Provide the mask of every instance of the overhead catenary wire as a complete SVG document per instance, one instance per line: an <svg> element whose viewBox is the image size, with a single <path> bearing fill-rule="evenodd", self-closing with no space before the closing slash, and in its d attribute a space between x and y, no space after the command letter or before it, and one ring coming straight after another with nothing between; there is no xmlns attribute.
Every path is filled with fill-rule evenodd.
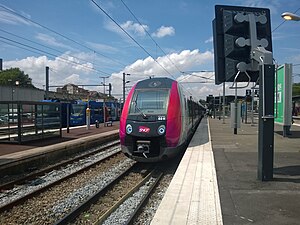
<svg viewBox="0 0 300 225"><path fill-rule="evenodd" d="M6 41L2 40L0 40L2 42L9 45L22 49L36 54L39 55L40 55L40 52L37 52L26 48L21 46L19 46L16 44L10 43Z"/></svg>
<svg viewBox="0 0 300 225"><path fill-rule="evenodd" d="M2 5L0 5L0 7L9 12L19 17L23 18L23 19L32 23L43 28L60 36L68 40L85 48L91 51L96 54L100 55L116 63L125 67L127 66L127 65L119 61L105 55L96 51L93 49L85 45L81 44L81 43L58 32L40 23L26 17L6 7ZM103 73L108 75L111 76L111 74L104 72ZM47 47L50 49L54 50L53 48ZM85 61L85 60L80 59L81 61ZM29 51L31 50L26 49L25 50ZM72 57L77 58L79 57L76 57L72 56ZM131 69L134 71L135 71L135 69ZM90 62L86 61L87 62L89 63ZM15 47L17 47L16 45ZM58 51L57 49L56 51ZM92 64L94 64L93 62Z"/></svg>
<svg viewBox="0 0 300 225"><path fill-rule="evenodd" d="M158 47L168 59L181 74L182 72L177 66L170 58L165 52L153 38L150 34L145 28L139 20L132 11L125 3L123 0L121 0L121 1L126 8L135 19L140 25L146 33L155 44L157 48Z"/></svg>
<svg viewBox="0 0 300 225"><path fill-rule="evenodd" d="M87 46L83 45L83 44L68 37L52 29L45 26L26 17L17 13L14 11L2 5L0 5L0 7L4 8L7 11L20 17L29 22L37 25L54 33L66 39L75 43L92 51L97 54L102 55L95 51L91 48ZM46 51L36 48L33 47L20 42L16 45L16 41L11 43L5 42L7 44L30 51L36 54L41 54L37 52L44 52L44 53L53 57L59 58L61 60L66 62L70 62L74 64L80 65L89 69L92 69L92 68L78 63L56 55ZM150 57L161 67L171 76L175 79L176 79L163 65L150 54ZM100 70L97 70L99 71L108 75L112 75L107 73ZM156 45L166 54L160 47L158 44ZM107 56L103 55L104 57L111 59L110 57L106 57ZM33 49L37 51L33 51L30 49ZM127 65L123 64L121 64L125 66ZM179 67L177 69L180 71ZM17 46L17 45L19 45L21 46Z"/></svg>
<svg viewBox="0 0 300 225"><path fill-rule="evenodd" d="M178 71L179 73L183 73L185 72L181 71L171 59L167 53L165 53L165 52L152 37L148 31L146 30L144 26L130 9L125 3L123 0L121 0L121 1L126 8L135 19L138 22L145 32L155 44L155 46L159 48L163 53L166 57L171 63ZM192 93L188 90L187 88L187 93L188 91L191 95ZM173 77L176 81L176 79L172 74L171 77ZM193 89L190 86L188 87L191 89ZM153 58L152 55L151 57ZM158 61L157 62L158 64Z"/></svg>
<svg viewBox="0 0 300 225"><path fill-rule="evenodd" d="M0 40L0 42L2 42L9 45L25 50L36 54L39 55L40 55L40 52L34 51L24 47L20 46L19 46L16 44L10 43L6 41L2 40ZM57 74L59 74L59 71L54 70L53 68L49 68L50 70L51 71ZM34 82L34 83L40 85L40 86L44 86L45 85L39 82L35 81ZM64 61L68 60L61 57L55 57L58 58L60 60ZM80 63L77 64L82 66L82 64L78 64ZM72 61L72 63L76 63L74 62ZM62 84L61 86L63 86Z"/></svg>
<svg viewBox="0 0 300 225"><path fill-rule="evenodd" d="M41 52L50 56L54 57L63 61L78 65L97 72L109 75L110 77L110 74L100 70L97 70L93 68L89 67L77 62L73 61L70 60L54 54L37 48L26 44L20 43L22 42L15 41L11 39L1 36L0 37L0 38L11 42L15 44L16 44L27 47L28 48L33 49L37 51Z"/></svg>
<svg viewBox="0 0 300 225"><path fill-rule="evenodd" d="M45 45L31 40L18 35L12 33L7 31L0 28L0 32L1 31L5 33L21 39L24 40L28 41L29 42L43 47L54 51L61 54L65 54L74 58L80 61L86 62L87 63L91 63L91 62L88 61L77 57L73 55L67 54L64 52L51 47ZM100 66L94 63L92 63L93 65L100 67ZM18 47L17 45L16 47Z"/></svg>
<svg viewBox="0 0 300 225"><path fill-rule="evenodd" d="M186 76L179 80L177 81L182 84L183 83L195 83L193 82L182 82L185 80L191 77L192 76L198 77L203 79L212 81L215 80L210 78L215 75L213 74L213 75L209 77L205 77L194 73L213 73L215 72L213 71L205 71L203 70L199 71L190 71L182 72L183 76L185 74L190 76ZM205 82L203 82L201 81L197 83L209 83L211 82L203 81Z"/></svg>
<svg viewBox="0 0 300 225"><path fill-rule="evenodd" d="M20 14L15 11L8 8L2 5L0 5L0 7L12 14L13 14L29 22L47 30L56 34L62 37L67 40L72 41L72 42L93 52L94 53L101 55L111 60L116 62L117 61L113 59L102 54L100 54L93 49L85 45L54 30L50 28L24 16ZM74 62L62 57L60 57L51 53L25 44L19 42L16 46L16 42L12 43L4 42L7 44L32 52L36 54L41 54L38 52L42 52L53 57L59 58L61 60L66 62L70 62L74 64L80 65L84 67L86 67L87 66L83 65ZM175 79L175 77L160 63L150 54L150 57L171 76ZM45 47L54 51L61 52L53 48L47 47L49 46L44 46L40 44L40 46L41 46ZM127 65L118 62L118 63L124 65L122 66L126 66ZM158 44L156 45L163 51ZM110 75L112 75L105 72L104 71L105 74ZM31 49L38 50L36 51L32 51ZM100 70L99 70L102 74L104 72ZM91 66L86 68L91 69ZM23 38L21 37L19 36L19 38ZM29 40L27 39L27 41L31 41ZM40 43L36 43L34 44L38 44ZM77 57L71 56L75 58ZM85 60L79 59L83 61ZM26 46L26 48L23 47Z"/></svg>
<svg viewBox="0 0 300 225"><path fill-rule="evenodd" d="M19 17L23 18L23 19L39 26L62 37L87 49L92 51L92 52L102 56L116 63L125 67L128 66L123 63L119 62L119 61L100 53L68 37L54 30L43 25L24 16L2 5L0 5L0 7L9 12ZM32 52L38 55L41 55L40 51L51 56L59 59L65 62L70 62L73 64L82 65L80 66L86 67L86 66L64 58L45 51L40 49L35 48L27 45L28 48L21 47L20 45L26 46L22 43L18 43L19 45L18 45L1 40L0 41L9 45L23 49L27 51ZM34 43L52 50L58 52L62 54L64 54L64 53L56 49L50 47L30 40L17 35L11 33L2 29L0 29L3 32L7 33L14 36L30 42ZM89 67L86 68L108 75L109 76L113 75L110 73L108 73L98 69L98 70ZM90 64L90 62L68 54L68 56L70 56L81 61L84 61ZM27 48L36 49L36 50L40 52L33 51L29 49ZM92 64L94 65L94 63L91 63Z"/></svg>
<svg viewBox="0 0 300 225"><path fill-rule="evenodd" d="M164 67L149 53L139 42L135 40L135 38L130 35L121 25L106 12L98 3L93 0L90 1L93 2L97 8L98 8L113 22L132 40L135 43L149 56L162 68L165 72L175 79L177 79Z"/></svg>
<svg viewBox="0 0 300 225"><path fill-rule="evenodd" d="M135 19L138 22L145 32L150 38L154 43L156 48L157 46L163 53L171 63L178 71L178 72L183 74L184 72L179 69L176 65L171 59L169 56L159 45L152 37L150 33L145 28L145 27L139 20L132 11L125 3L123 0L121 0L121 1L126 8ZM186 89L188 93L192 95L192 93L188 90L190 89ZM176 79L172 74L171 77L173 77L176 81ZM189 87L191 90L193 89L189 86ZM151 57L153 58L152 55Z"/></svg>
<svg viewBox="0 0 300 225"><path fill-rule="evenodd" d="M116 63L123 66L127 66L126 65L110 57L98 52L91 48L71 38L67 37L67 36L60 33L50 28L24 16L2 5L0 5L0 7L7 11L28 21L43 28L60 36L82 47L91 51L108 59L115 62Z"/></svg>

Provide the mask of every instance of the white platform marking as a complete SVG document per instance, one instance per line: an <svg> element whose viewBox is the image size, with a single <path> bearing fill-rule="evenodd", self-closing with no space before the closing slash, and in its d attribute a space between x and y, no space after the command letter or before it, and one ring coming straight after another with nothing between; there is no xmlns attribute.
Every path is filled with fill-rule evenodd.
<svg viewBox="0 0 300 225"><path fill-rule="evenodd" d="M209 142L204 144L200 144L200 131L199 126L189 146L195 146L188 148L182 160L158 209L150 225L166 225L201 224L223 225L221 210L218 187L216 175L215 166L210 135L209 133Z"/></svg>

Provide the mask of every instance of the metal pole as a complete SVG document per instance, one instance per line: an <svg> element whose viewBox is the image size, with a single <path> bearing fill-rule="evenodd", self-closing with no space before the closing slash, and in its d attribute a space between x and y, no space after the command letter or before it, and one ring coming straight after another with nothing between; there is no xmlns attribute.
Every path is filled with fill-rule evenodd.
<svg viewBox="0 0 300 225"><path fill-rule="evenodd" d="M247 117L248 105L247 101L245 101L245 124L247 124Z"/></svg>
<svg viewBox="0 0 300 225"><path fill-rule="evenodd" d="M46 66L46 86L45 99L47 100L48 99L49 89L49 68L50 67Z"/></svg>
<svg viewBox="0 0 300 225"><path fill-rule="evenodd" d="M216 108L215 101L215 97L214 95L213 109L213 114L214 120L216 117Z"/></svg>
<svg viewBox="0 0 300 225"><path fill-rule="evenodd" d="M221 96L219 92L218 108L218 119L221 120Z"/></svg>
<svg viewBox="0 0 300 225"><path fill-rule="evenodd" d="M254 95L255 89L253 89L251 93L252 100L251 103L251 126L254 126ZM253 88L254 86L254 81L253 83Z"/></svg>
<svg viewBox="0 0 300 225"><path fill-rule="evenodd" d="M123 73L123 100L122 109L123 111L125 100L125 73Z"/></svg>
<svg viewBox="0 0 300 225"><path fill-rule="evenodd" d="M70 118L69 113L70 115L70 108L69 110L70 104L71 103L67 103L67 133L69 133L69 122Z"/></svg>
<svg viewBox="0 0 300 225"><path fill-rule="evenodd" d="M225 124L225 82L223 82L223 124Z"/></svg>
<svg viewBox="0 0 300 225"><path fill-rule="evenodd" d="M103 101L103 114L104 128L106 125L106 121L107 123L106 118L106 111L105 98Z"/></svg>
<svg viewBox="0 0 300 225"><path fill-rule="evenodd" d="M22 127L21 120L21 107L20 103L17 103L17 116L18 132L18 142L20 145L22 141L21 128ZM13 117L14 119L14 112L12 112Z"/></svg>
<svg viewBox="0 0 300 225"><path fill-rule="evenodd" d="M262 181L267 181L273 179L273 172L274 150L274 80L275 66L270 64L263 64L260 68L260 85L259 101L260 105L259 110L259 127L258 150L258 179Z"/></svg>
<svg viewBox="0 0 300 225"><path fill-rule="evenodd" d="M108 86L109 86L109 97L111 97L111 93L112 87L110 82Z"/></svg>
<svg viewBox="0 0 300 225"><path fill-rule="evenodd" d="M234 134L237 134L237 119L238 117L237 112L238 114L237 105L237 82L235 82L235 111L234 126Z"/></svg>

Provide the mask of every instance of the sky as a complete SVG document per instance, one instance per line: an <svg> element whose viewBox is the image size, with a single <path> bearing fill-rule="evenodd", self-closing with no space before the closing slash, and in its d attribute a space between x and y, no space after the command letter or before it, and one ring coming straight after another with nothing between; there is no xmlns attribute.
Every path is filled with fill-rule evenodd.
<svg viewBox="0 0 300 225"><path fill-rule="evenodd" d="M112 94L118 99L122 97L122 75L126 74L126 94L137 81L151 77L169 77L178 81L196 99L205 99L208 94L218 96L223 94L223 85L214 85L214 58L212 21L215 17L214 5L227 5L269 8L271 13L271 22L273 49L273 56L279 65L292 62L294 82L300 82L300 21L285 21L280 17L283 12L297 12L300 16L300 4L298 0L233 0L225 1L203 0L115 0L111 1L93 0L0 0L0 56L3 60L3 69L18 67L32 78L33 84L40 89L45 89L45 66L50 67L50 90L55 90L55 86L60 86L70 83L81 86L92 85L112 84ZM107 92L108 87L98 86L86 86L85 89ZM228 88L233 84L229 82L226 85L226 94L233 94L233 90ZM238 92L244 96L246 90L242 89Z"/></svg>

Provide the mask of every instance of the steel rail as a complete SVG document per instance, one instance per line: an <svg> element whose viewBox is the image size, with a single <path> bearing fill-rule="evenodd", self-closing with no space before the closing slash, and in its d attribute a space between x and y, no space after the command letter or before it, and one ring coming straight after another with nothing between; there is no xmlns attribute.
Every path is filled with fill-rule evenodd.
<svg viewBox="0 0 300 225"><path fill-rule="evenodd" d="M62 178L50 183L49 184L42 187L41 188L31 192L2 206L0 208L0 213L4 211L9 210L13 207L19 204L21 204L27 200L43 192L47 189L64 181L94 166L99 163L108 159L116 155L121 153L121 150L118 151L113 153L87 166L76 171L75 172L63 177Z"/></svg>
<svg viewBox="0 0 300 225"><path fill-rule="evenodd" d="M140 212L142 208L146 203L150 196L153 190L157 185L158 183L161 179L163 175L163 173L161 172L156 175L157 176L155 181L151 186L146 194L141 200L134 212L133 212L128 220L123 224L126 225L133 224L133 221L134 219Z"/></svg>
<svg viewBox="0 0 300 225"><path fill-rule="evenodd" d="M98 201L101 196L105 193L114 185L118 182L134 168L136 164L136 161L131 167L127 168L127 170L123 172L113 180L110 182L104 187L77 207L60 220L55 223L56 225L60 225L69 223L71 222L79 215L93 204Z"/></svg>
<svg viewBox="0 0 300 225"><path fill-rule="evenodd" d="M7 190L12 188L16 185L24 183L29 180L32 180L42 175L51 171L67 165L74 162L98 153L105 150L107 148L109 148L120 144L119 140L118 142L111 143L110 145L106 146L104 146L96 150L80 155L68 160L63 160L62 162L58 163L46 168L40 170L36 172L34 172L23 177L0 185L0 192L4 190Z"/></svg>
<svg viewBox="0 0 300 225"><path fill-rule="evenodd" d="M141 181L126 194L116 203L105 213L100 217L98 219L94 224L95 225L99 225L103 223L109 216L112 212L113 212L127 199L131 196L132 196L134 192L135 192L147 182L150 178L154 176L155 173L157 173L157 170L155 169L152 171ZM149 196L153 189L156 185L162 176L162 171L157 177L156 181L152 184L147 193L143 198L127 222L129 222L134 218L135 214L136 213L137 213L143 204Z"/></svg>

